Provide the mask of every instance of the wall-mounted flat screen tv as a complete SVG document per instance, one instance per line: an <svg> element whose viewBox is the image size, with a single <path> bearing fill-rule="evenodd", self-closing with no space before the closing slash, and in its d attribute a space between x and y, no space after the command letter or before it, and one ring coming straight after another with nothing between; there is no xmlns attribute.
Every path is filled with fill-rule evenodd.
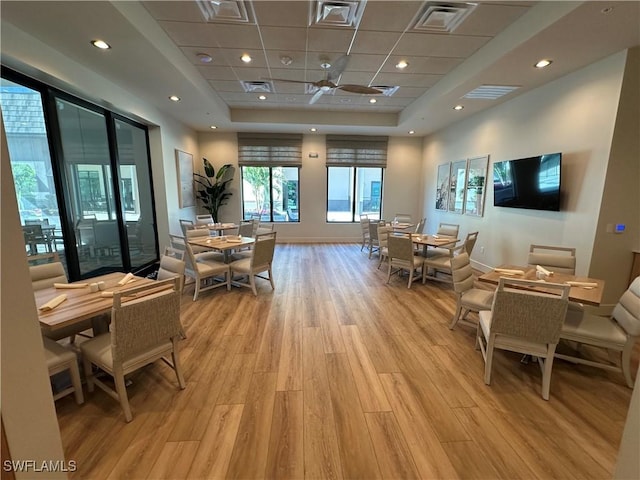
<svg viewBox="0 0 640 480"><path fill-rule="evenodd" d="M526 158L497 162L493 163L494 202L494 206L553 211L560 211L561 179L561 167L562 153L552 153Z"/></svg>

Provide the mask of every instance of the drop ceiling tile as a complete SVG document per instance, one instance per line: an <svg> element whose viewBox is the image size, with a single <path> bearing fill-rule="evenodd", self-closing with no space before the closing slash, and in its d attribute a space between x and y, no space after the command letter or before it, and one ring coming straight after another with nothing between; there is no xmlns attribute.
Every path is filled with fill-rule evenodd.
<svg viewBox="0 0 640 480"><path fill-rule="evenodd" d="M352 53L357 54L363 53L366 54L386 54L392 51L397 41L401 36L401 32L381 32L359 31L353 44Z"/></svg>
<svg viewBox="0 0 640 480"><path fill-rule="evenodd" d="M373 1L367 3L362 20L360 24L360 31L395 32L402 32L409 24L421 6L423 2L411 1Z"/></svg>
<svg viewBox="0 0 640 480"><path fill-rule="evenodd" d="M170 20L184 22L205 22L204 16L195 1L144 1L142 4L156 20Z"/></svg>
<svg viewBox="0 0 640 480"><path fill-rule="evenodd" d="M352 29L338 29L320 28L316 27L308 29L308 50L312 52L340 52L340 54L346 54L352 39L354 32Z"/></svg>
<svg viewBox="0 0 640 480"><path fill-rule="evenodd" d="M230 67L224 67L218 66L212 65L214 66L197 66L198 71L202 74L205 79L210 80L238 80L235 71Z"/></svg>
<svg viewBox="0 0 640 480"><path fill-rule="evenodd" d="M203 23L201 24L184 22L166 21L160 21L159 23L175 43L179 46L189 46L243 48L261 49L262 45L260 39L256 26Z"/></svg>
<svg viewBox="0 0 640 480"><path fill-rule="evenodd" d="M490 40L490 37L474 36L467 36L443 34L407 33L402 38L396 47L396 51L409 55L463 58L467 58Z"/></svg>
<svg viewBox="0 0 640 480"><path fill-rule="evenodd" d="M309 8L308 2L296 1L277 1L272 0L268 1L260 1L252 2L257 19L261 27L271 26L288 27L306 27L308 22Z"/></svg>
<svg viewBox="0 0 640 480"><path fill-rule="evenodd" d="M264 43L264 47L269 50L286 50L291 49L300 50L305 48L307 31L305 28L277 27L268 27L261 26L260 31Z"/></svg>
<svg viewBox="0 0 640 480"><path fill-rule="evenodd" d="M521 16L528 11L529 7L525 6L489 5L490 4L479 3L470 16L465 19L456 29L454 33L459 35L494 36L499 33Z"/></svg>

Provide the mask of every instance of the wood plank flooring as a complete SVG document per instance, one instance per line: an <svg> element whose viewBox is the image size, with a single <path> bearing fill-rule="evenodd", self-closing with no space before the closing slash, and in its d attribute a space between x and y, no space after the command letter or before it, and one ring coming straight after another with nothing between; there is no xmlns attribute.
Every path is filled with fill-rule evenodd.
<svg viewBox="0 0 640 480"><path fill-rule="evenodd" d="M267 479L450 479L553 478L600 479L612 477L631 394L621 375L556 360L553 370L550 402L540 398L541 374L537 364L520 364L520 354L497 352L491 386L483 384L483 357L474 349L475 329L463 326L448 330L455 304L451 286L441 283L414 284L410 290L397 275L386 285L386 265L377 271L377 262L353 244L277 245L274 265L275 291L258 278L258 298L247 289L211 290L192 302L193 286L185 288L181 316L188 337L180 345L187 388L179 391L173 371L160 361L132 375L128 392L134 419L127 425L118 403L99 390L87 396L85 405L77 406L70 395L55 403L67 459L76 461L78 468L71 479L214 479L218 478ZM635 372L640 354L636 348L633 364Z"/></svg>

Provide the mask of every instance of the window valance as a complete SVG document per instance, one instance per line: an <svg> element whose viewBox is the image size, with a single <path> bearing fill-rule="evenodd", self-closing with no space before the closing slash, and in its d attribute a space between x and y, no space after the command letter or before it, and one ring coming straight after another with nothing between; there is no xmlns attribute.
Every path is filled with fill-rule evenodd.
<svg viewBox="0 0 640 480"><path fill-rule="evenodd" d="M237 134L238 142L238 158L239 166L301 166L302 162L302 135L294 134L276 134L254 133L243 133L241 132Z"/></svg>
<svg viewBox="0 0 640 480"><path fill-rule="evenodd" d="M387 159L387 153L388 137L384 136L331 135L327 135L326 140L326 166L348 166L371 167L386 167Z"/></svg>

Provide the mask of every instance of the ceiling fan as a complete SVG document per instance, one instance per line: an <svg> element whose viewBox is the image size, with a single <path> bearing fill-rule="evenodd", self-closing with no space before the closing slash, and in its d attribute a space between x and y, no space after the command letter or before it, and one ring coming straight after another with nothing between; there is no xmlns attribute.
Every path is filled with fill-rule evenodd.
<svg viewBox="0 0 640 480"><path fill-rule="evenodd" d="M310 99L309 104L314 104L323 94L335 89L339 89L347 92L367 95L382 94L381 90L369 86L350 84L336 84L339 78L346 67L349 60L349 55L343 55L337 59L331 64L327 57L321 58L321 66L326 72L326 78L318 81L303 81L273 78L268 78L267 80L278 81L292 83L300 83L313 85L318 89Z"/></svg>

